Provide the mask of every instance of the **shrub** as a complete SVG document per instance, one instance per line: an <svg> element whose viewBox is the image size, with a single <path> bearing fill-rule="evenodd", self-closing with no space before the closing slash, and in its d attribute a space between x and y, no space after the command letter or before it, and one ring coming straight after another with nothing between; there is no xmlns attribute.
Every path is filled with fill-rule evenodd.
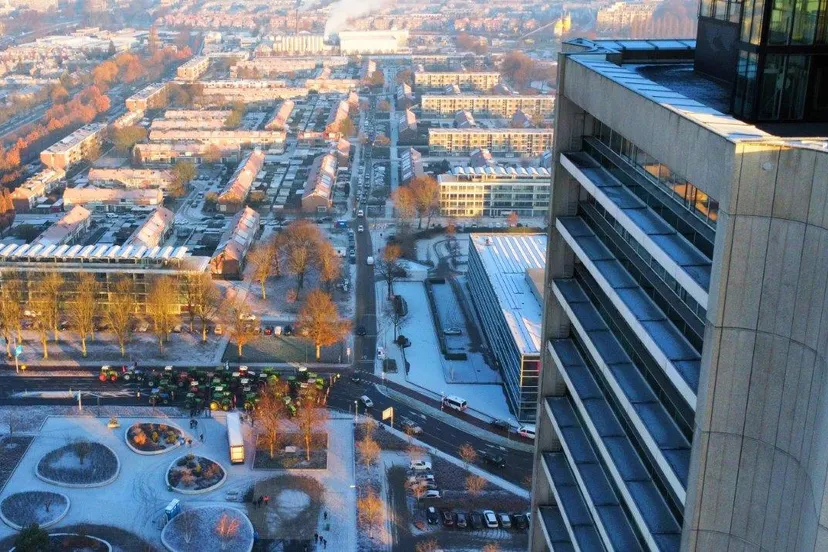
<svg viewBox="0 0 828 552"><path fill-rule="evenodd" d="M212 463L206 468L204 476L211 479L215 478L219 478L221 475L221 469L219 465L215 463Z"/></svg>
<svg viewBox="0 0 828 552"><path fill-rule="evenodd" d="M166 438L166 442L171 445L175 443L178 439L175 433L171 432L168 432Z"/></svg>
<svg viewBox="0 0 828 552"><path fill-rule="evenodd" d="M195 456L193 455L195 454L189 453L184 457L189 461L190 461L194 460Z"/></svg>
<svg viewBox="0 0 828 552"><path fill-rule="evenodd" d="M151 435L151 440L155 443L157 443L159 439L159 434L157 431L153 431L153 432Z"/></svg>
<svg viewBox="0 0 828 552"><path fill-rule="evenodd" d="M49 549L49 540L48 533L42 529L36 523L23 529L15 540L15 549L20 552L38 552Z"/></svg>
<svg viewBox="0 0 828 552"><path fill-rule="evenodd" d="M145 445L147 441L147 437L145 433L141 430L137 431L132 439L135 444L140 447Z"/></svg>
<svg viewBox="0 0 828 552"><path fill-rule="evenodd" d="M193 468L193 472L197 475L201 475L202 471L202 467L200 464L196 464L195 468Z"/></svg>
<svg viewBox="0 0 828 552"><path fill-rule="evenodd" d="M181 458L177 460L176 465L179 466L185 466L187 463L187 459L185 458Z"/></svg>
<svg viewBox="0 0 828 552"><path fill-rule="evenodd" d="M188 472L183 472L179 479L179 483L184 486L192 486L195 481L195 477L192 473Z"/></svg>

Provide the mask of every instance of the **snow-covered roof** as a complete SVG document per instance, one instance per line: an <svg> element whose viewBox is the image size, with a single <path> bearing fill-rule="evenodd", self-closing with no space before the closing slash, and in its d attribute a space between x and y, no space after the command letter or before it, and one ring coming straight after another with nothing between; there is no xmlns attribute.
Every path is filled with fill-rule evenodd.
<svg viewBox="0 0 828 552"><path fill-rule="evenodd" d="M542 305L533 291L532 278L528 272L532 269L545 269L547 241L546 234L491 234L470 234L471 248L479 259L500 306L505 320L519 350L524 354L539 354L541 346Z"/></svg>
<svg viewBox="0 0 828 552"><path fill-rule="evenodd" d="M150 215L132 237L127 241L125 245L143 246L152 247L159 245L162 239L173 223L175 216L173 212L164 207L160 207Z"/></svg>

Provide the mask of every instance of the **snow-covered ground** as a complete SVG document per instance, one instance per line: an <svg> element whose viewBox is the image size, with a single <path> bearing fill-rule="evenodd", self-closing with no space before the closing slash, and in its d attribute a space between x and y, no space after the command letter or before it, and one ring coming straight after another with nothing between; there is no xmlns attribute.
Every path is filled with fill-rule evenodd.
<svg viewBox="0 0 828 552"><path fill-rule="evenodd" d="M116 526L139 535L161 548L160 539L164 508L173 498L181 500L183 510L198 505L235 505L244 508L237 502L254 481L274 477L274 471L255 471L251 470L254 448L252 427L245 424L243 428L247 455L244 464L231 466L224 413L212 418L199 418L198 433L204 432L204 443L199 442L197 433L185 430L185 436L193 438L192 453L218 460L228 475L225 484L214 491L199 495L185 496L168 490L164 478L170 463L191 450L187 447L155 456L138 455L129 449L124 440L125 429L137 421L171 422L181 428L190 427L186 418L119 417L120 429L107 428L108 417L75 417L53 416L46 419L39 431L34 428L37 436L3 490L0 498L24 490L60 491L70 497L71 507L61 526L87 522ZM325 532L333 550L354 550L356 545L356 502L353 469L353 434L352 419L348 416L328 421L329 447L328 468L324 470L291 470L290 474L310 476L318 480L325 487L325 509L332 529ZM35 467L42 456L78 436L108 445L117 455L121 463L120 473L112 484L95 488L59 488L42 481L35 476ZM0 523L0 537L11 535L14 530ZM323 522L320 515L318 531L322 532Z"/></svg>
<svg viewBox="0 0 828 552"><path fill-rule="evenodd" d="M462 396L468 403L470 408L492 417L515 421L509 410L502 386L498 384L463 384L447 383L445 374L451 371L441 353L426 295L426 291L423 282L398 281L394 283L394 292L406 299L409 313L398 332L411 340L411 347L406 350L406 356L412 368L406 376L401 350L393 343L394 335L393 325L385 313L389 310L385 282L376 282L376 293L378 317L378 347L384 347L389 357L397 360L398 372L386 374L388 379L425 393ZM378 376L382 374L382 362L377 360L375 370Z"/></svg>

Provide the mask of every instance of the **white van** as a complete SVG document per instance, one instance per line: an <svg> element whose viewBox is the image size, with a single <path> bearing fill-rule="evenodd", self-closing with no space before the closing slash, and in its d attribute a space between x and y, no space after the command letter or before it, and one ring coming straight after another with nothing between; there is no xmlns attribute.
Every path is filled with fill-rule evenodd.
<svg viewBox="0 0 828 552"><path fill-rule="evenodd" d="M467 408L467 401L460 397L452 395L444 397L442 401L444 406L462 412Z"/></svg>
<svg viewBox="0 0 828 552"><path fill-rule="evenodd" d="M375 264L374 257L372 256L368 256L366 260L366 264L370 266L374 265Z"/></svg>
<svg viewBox="0 0 828 552"><path fill-rule="evenodd" d="M518 434L525 438L534 440L536 435L536 429L535 425L521 425L518 430Z"/></svg>

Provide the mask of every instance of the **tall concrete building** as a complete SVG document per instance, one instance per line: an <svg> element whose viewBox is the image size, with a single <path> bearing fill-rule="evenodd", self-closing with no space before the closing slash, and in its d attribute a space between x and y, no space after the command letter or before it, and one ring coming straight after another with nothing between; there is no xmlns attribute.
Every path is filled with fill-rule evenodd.
<svg viewBox="0 0 828 552"><path fill-rule="evenodd" d="M571 41L560 56L549 235L544 292L541 370L532 508L531 550L770 550L828 551L828 389L825 378L828 343L828 158L825 45L825 5L813 6L798 26L767 3L702 2L698 41Z"/></svg>

